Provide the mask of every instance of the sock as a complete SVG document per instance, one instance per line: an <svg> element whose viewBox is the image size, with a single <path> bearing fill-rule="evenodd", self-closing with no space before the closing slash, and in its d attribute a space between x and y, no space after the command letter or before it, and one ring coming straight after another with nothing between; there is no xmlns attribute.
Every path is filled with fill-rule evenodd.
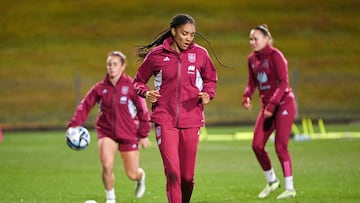
<svg viewBox="0 0 360 203"><path fill-rule="evenodd" d="M272 183L276 181L277 179L274 171L272 167L270 170L264 171L265 176L268 183Z"/></svg>
<svg viewBox="0 0 360 203"><path fill-rule="evenodd" d="M289 177L285 177L285 189L288 190L294 190L293 181L293 176L287 176Z"/></svg>
<svg viewBox="0 0 360 203"><path fill-rule="evenodd" d="M115 195L115 191L114 188L110 190L109 191L105 190L106 195L106 199L109 200L115 200L116 199Z"/></svg>

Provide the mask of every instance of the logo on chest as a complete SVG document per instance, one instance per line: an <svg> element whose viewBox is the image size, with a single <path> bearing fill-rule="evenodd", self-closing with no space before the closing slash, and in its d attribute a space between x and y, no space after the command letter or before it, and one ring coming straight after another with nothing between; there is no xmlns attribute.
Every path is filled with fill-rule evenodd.
<svg viewBox="0 0 360 203"><path fill-rule="evenodd" d="M129 87L127 86L122 86L121 91L121 93L125 95L128 94L129 91Z"/></svg>
<svg viewBox="0 0 360 203"><path fill-rule="evenodd" d="M120 99L120 104L127 104L127 97L125 96L121 96Z"/></svg>
<svg viewBox="0 0 360 203"><path fill-rule="evenodd" d="M266 83L268 80L267 74L264 72L259 72L257 75L257 79L259 82L260 83Z"/></svg>
<svg viewBox="0 0 360 203"><path fill-rule="evenodd" d="M265 59L262 64L263 68L269 68L269 63L268 59Z"/></svg>
<svg viewBox="0 0 360 203"><path fill-rule="evenodd" d="M195 74L195 66L193 65L189 65L188 68L187 73L190 74Z"/></svg>
<svg viewBox="0 0 360 203"><path fill-rule="evenodd" d="M191 63L195 63L196 61L196 54L194 53L188 53L188 61Z"/></svg>

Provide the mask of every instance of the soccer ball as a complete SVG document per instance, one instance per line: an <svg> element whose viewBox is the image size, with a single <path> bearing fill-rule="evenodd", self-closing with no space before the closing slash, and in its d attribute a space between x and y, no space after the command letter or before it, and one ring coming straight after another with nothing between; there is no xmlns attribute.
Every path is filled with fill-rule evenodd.
<svg viewBox="0 0 360 203"><path fill-rule="evenodd" d="M90 141L90 135L88 131L85 127L79 126L77 127L71 127L67 130L65 134L66 142L69 147L74 150L82 150L86 148L89 145Z"/></svg>

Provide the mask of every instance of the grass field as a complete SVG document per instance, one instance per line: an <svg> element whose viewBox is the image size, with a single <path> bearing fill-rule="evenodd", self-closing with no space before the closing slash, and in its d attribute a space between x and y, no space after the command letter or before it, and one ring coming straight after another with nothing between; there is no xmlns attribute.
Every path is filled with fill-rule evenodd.
<svg viewBox="0 0 360 203"><path fill-rule="evenodd" d="M92 131L92 142L86 150L78 152L70 150L66 145L64 139L64 132L4 132L4 140L0 145L0 203L24 202L28 203L47 202L81 203L88 199L93 199L99 202L104 202L104 195L102 183L100 177L100 167L95 140L95 135ZM295 186L298 194L295 199L280 201L281 202L360 202L360 165L359 161L360 153L360 139L334 139L332 140L316 140L300 142L291 141L290 146L293 162ZM274 199L280 191L264 200L257 199L257 194L265 184L264 178L260 168L250 147L250 141L213 141L209 142L200 142L195 181L196 183L192 199L194 203L280 202ZM120 157L117 157L115 170L116 176L116 193L118 202L161 203L166 202L165 193L165 180L160 156L156 145L142 151L141 164L147 173L147 189L145 197L139 200L134 197L134 184L125 177ZM281 177L280 166L275 155L273 143L269 141L268 148L277 174ZM250 128L209 128L207 133L230 133L243 129L247 130Z"/></svg>

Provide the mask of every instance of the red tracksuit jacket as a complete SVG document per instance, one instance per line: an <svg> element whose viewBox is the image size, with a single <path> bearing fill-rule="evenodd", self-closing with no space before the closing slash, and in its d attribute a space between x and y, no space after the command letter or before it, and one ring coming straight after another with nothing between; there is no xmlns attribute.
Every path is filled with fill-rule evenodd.
<svg viewBox="0 0 360 203"><path fill-rule="evenodd" d="M150 127L148 111L145 100L137 95L134 89L133 80L127 75L123 74L115 86L110 81L108 75L106 75L105 79L92 87L78 106L72 118L68 123L68 127L75 127L83 124L87 118L90 111L97 102L100 107L100 111L98 117L97 116L96 128L99 133L99 136L108 136L117 141L121 140L126 143L126 140L133 140L139 138L144 138L149 135Z"/></svg>
<svg viewBox="0 0 360 203"><path fill-rule="evenodd" d="M160 92L161 96L156 103L152 105L151 121L164 126L182 128L188 128L204 126L204 118L203 105L198 98L198 92L204 92L208 93L211 99L215 97L217 79L217 75L215 67L206 50L193 42L188 49L178 54L170 47L173 40L171 36L165 40L163 44L152 49L148 54L139 68L134 81L135 88L140 96L145 97L145 92L151 89L146 84L151 76L154 76L154 84L156 89Z"/></svg>
<svg viewBox="0 0 360 203"><path fill-rule="evenodd" d="M287 61L281 52L277 49L269 45L259 52L253 52L249 54L248 60L248 64L249 74L248 83L243 95L248 97L252 96L257 86L260 94L263 109L264 108L267 108L270 112L274 112L275 108L281 103L279 102L285 102L289 100L295 98L289 86Z"/></svg>

